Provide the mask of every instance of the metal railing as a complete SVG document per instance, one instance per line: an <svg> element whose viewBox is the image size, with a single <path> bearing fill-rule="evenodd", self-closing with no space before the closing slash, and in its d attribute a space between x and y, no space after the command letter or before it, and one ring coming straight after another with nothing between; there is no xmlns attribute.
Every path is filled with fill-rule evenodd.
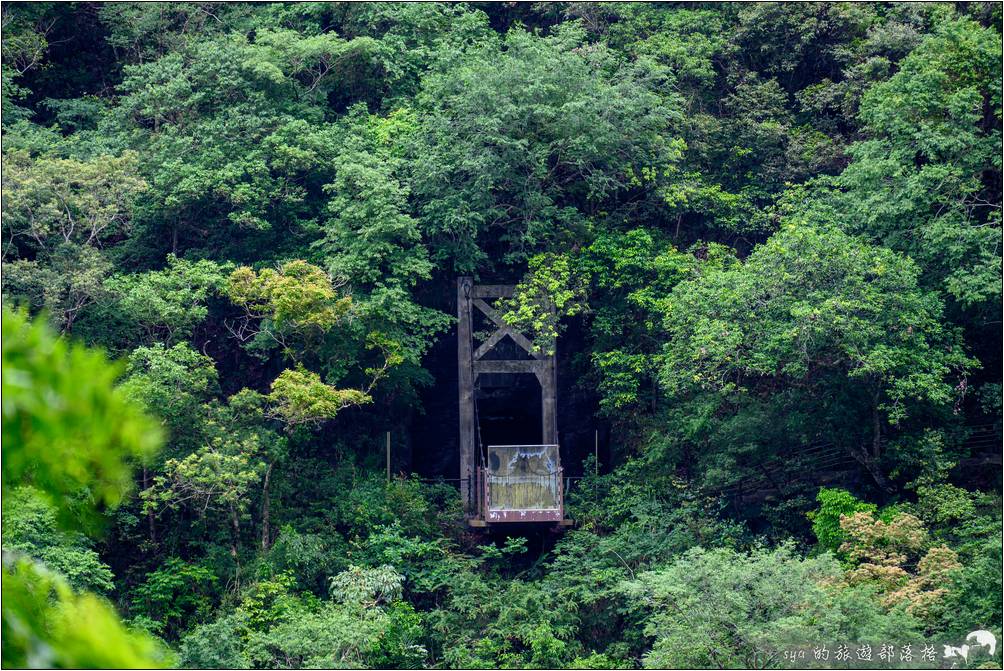
<svg viewBox="0 0 1004 671"><path fill-rule="evenodd" d="M558 445L504 445L500 446L488 446L484 455L486 462L479 471L479 483L481 510L486 516L501 513L526 513L531 515L525 519L532 521L539 514L562 516L563 510L563 472L560 466Z"/></svg>
<svg viewBox="0 0 1004 671"><path fill-rule="evenodd" d="M491 510L557 510L561 508L560 495L562 487L562 476L560 468L557 472L541 475L512 476L487 474L487 489L486 496L487 508Z"/></svg>

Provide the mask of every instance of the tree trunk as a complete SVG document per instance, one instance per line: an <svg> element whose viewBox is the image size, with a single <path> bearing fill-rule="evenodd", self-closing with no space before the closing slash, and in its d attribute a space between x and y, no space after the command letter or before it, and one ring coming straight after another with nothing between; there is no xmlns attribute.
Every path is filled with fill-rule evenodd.
<svg viewBox="0 0 1004 671"><path fill-rule="evenodd" d="M881 456L881 417L878 408L878 394L876 393L874 397L873 407L872 411L873 425L872 452L871 456L873 460L878 461Z"/></svg>
<svg viewBox="0 0 1004 671"><path fill-rule="evenodd" d="M878 393L874 393L873 399L872 415L873 433L870 446L861 445L858 449L849 449L851 456L862 465L881 489L888 493L893 493L894 489L881 471L879 464L882 453L882 429L881 416L878 406Z"/></svg>
<svg viewBox="0 0 1004 671"><path fill-rule="evenodd" d="M848 451L865 469L872 477L875 482L881 489L887 493L893 493L894 489L884 475L881 470L876 460L874 459L866 448L861 448L857 450L852 449Z"/></svg>
<svg viewBox="0 0 1004 671"><path fill-rule="evenodd" d="M269 463L264 476L262 506L262 524L261 547L263 553L267 553L270 546L270 477L274 463Z"/></svg>
<svg viewBox="0 0 1004 671"><path fill-rule="evenodd" d="M870 475L872 480L886 492L892 494L894 490L893 486L887 478L879 464L882 459L882 414L879 410L879 402L882 397L882 390L875 390L871 395L871 442L869 446L862 445L856 450L851 450L850 454Z"/></svg>
<svg viewBox="0 0 1004 671"><path fill-rule="evenodd" d="M231 554L235 562L235 591L239 591L240 587L240 571L239 548L239 519L236 508L232 504L230 508L231 516L231 521L233 534L231 544Z"/></svg>
<svg viewBox="0 0 1004 671"><path fill-rule="evenodd" d="M149 530L151 542L155 546L157 542L155 520L153 509L148 509L147 513ZM145 490L149 488L149 478L148 469L145 465L142 470L143 484L143 489Z"/></svg>

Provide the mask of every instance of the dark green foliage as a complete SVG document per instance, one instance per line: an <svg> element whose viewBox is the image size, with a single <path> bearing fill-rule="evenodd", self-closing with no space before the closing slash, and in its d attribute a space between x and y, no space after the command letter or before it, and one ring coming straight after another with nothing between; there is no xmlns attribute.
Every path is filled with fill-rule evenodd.
<svg viewBox="0 0 1004 671"><path fill-rule="evenodd" d="M158 634L173 637L183 628L187 628L190 621L201 621L208 615L211 602L209 598L216 579L214 574L203 566L189 564L172 556L163 561L159 569L148 574L143 583L132 590L129 610L134 622L140 622Z"/></svg>
<svg viewBox="0 0 1004 671"><path fill-rule="evenodd" d="M795 209L881 241L884 245L908 253L920 264L929 282L942 286L946 294L967 307L999 301L1001 266L999 252L1001 233L1000 210L995 204L1000 195L1001 37L998 31L981 27L966 18L943 22L903 60L901 69L891 78L868 89L861 100L859 114L865 139L848 148L853 161L837 178L819 180L820 191L815 191Z"/></svg>
<svg viewBox="0 0 1004 671"><path fill-rule="evenodd" d="M543 40L518 29L457 54L451 67L432 71L417 102L425 119L414 143L414 195L419 199L421 219L433 242L433 259L463 273L521 261L542 248L562 249L589 238L592 218L604 211L624 215L636 205L619 204L631 194L642 200L662 182L664 172L678 160L685 144L672 136L673 123L679 116L679 103L667 85L668 72L647 61L625 62L601 46L582 47L583 35L571 26Z"/></svg>
<svg viewBox="0 0 1004 671"><path fill-rule="evenodd" d="M1002 641L999 443L1001 428L1001 8L995 3L14 3L3 5L2 129L4 666L151 666L259 668L605 668L784 666L783 649L808 642L961 644L968 632L987 628ZM479 535L465 524L455 482L433 484L410 473L456 478L455 355L451 337L457 274L518 289L494 306L504 320L558 358L562 460L567 477L566 512L577 524L560 532L515 528ZM394 437L391 478L383 473L385 431ZM606 434L595 462L590 433Z"/></svg>
<svg viewBox="0 0 1004 671"><path fill-rule="evenodd" d="M976 362L966 356L958 332L944 327L941 297L920 287L917 266L908 258L836 231L789 224L753 252L744 263L724 266L708 262L696 278L676 286L666 305L666 323L671 336L666 348L661 380L668 393L678 398L708 394L719 396L718 403L743 406L750 402L767 402L770 413L787 410L771 402L777 394L789 404L797 403L814 416L816 431L837 433L839 424L850 422L863 430L856 436L846 428L839 443L867 468L880 487L887 488L882 445L887 426L895 427L929 407L947 409L959 401L960 382ZM809 440L823 437L809 433Z"/></svg>
<svg viewBox="0 0 1004 671"><path fill-rule="evenodd" d="M93 543L81 533L65 531L61 528L51 507L37 490L29 486L17 489L10 497L3 510L3 546L6 551L38 560L49 569L65 576L68 583L75 589L106 593L113 589L113 576L109 567L102 562L93 548Z"/></svg>

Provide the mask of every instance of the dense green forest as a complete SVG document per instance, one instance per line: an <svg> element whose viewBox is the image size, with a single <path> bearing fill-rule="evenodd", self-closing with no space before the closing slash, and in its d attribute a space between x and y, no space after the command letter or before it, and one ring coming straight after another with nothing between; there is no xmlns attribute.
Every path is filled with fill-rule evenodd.
<svg viewBox="0 0 1004 671"><path fill-rule="evenodd" d="M938 664L1001 669L1001 651L969 640L968 658L943 656L978 629L1002 639L1001 409L1002 405L1002 5L994 3L789 3L4 3L2 10L3 667L133 667L631 668L916 665L929 644ZM456 277L518 287L502 305L506 321L559 353L559 409L570 528L471 529L465 522L457 486ZM394 478L384 476L386 431L394 438Z"/></svg>

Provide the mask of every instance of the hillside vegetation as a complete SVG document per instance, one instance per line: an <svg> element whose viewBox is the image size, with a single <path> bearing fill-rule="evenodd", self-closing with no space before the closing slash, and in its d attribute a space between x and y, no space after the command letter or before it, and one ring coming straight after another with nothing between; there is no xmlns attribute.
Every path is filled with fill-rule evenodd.
<svg viewBox="0 0 1004 671"><path fill-rule="evenodd" d="M417 668L733 668L813 665L812 647L901 654L961 645L975 629L1001 638L1002 13L997 3L5 3L2 7L3 665L48 667ZM565 454L567 472L585 474L566 495L573 529L479 533L465 525L456 484L429 477L434 446L412 430L420 418L456 441L457 424L432 386L457 360L445 342L455 327L456 277L519 285L503 308L506 321L560 354L564 383L579 403L566 422L605 431L601 457ZM1001 650L972 645L967 664L1000 669ZM384 476L384 431L401 447L391 482Z"/></svg>

